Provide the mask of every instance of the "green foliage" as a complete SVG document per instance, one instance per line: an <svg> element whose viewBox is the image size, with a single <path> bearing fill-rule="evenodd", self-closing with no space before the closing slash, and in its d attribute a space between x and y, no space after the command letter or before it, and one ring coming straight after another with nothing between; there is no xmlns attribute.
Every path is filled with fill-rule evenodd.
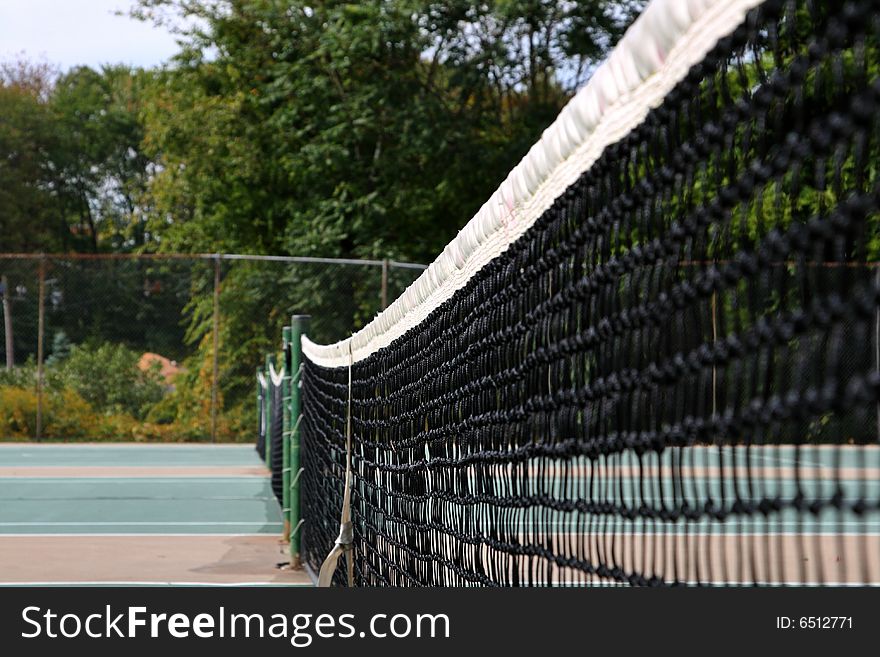
<svg viewBox="0 0 880 657"><path fill-rule="evenodd" d="M183 439L203 439L211 434L212 417L211 408L213 365L212 353L213 345L211 335L207 334L201 341L196 353L184 363L185 367L175 379L174 388L152 407L146 417L147 422L173 426ZM251 419L249 406L246 413L242 407L235 407L218 414L216 432L219 440L232 440L245 436L249 438L243 429ZM221 410L225 404L221 390L218 401L218 406Z"/></svg>
<svg viewBox="0 0 880 657"><path fill-rule="evenodd" d="M162 248L404 258L429 262L479 207L559 111L572 90L632 18L633 6L624 2L446 3L376 0L356 4L249 1L223 2L179 2L175 0L144 0L141 15L175 10L200 19L199 28L188 34L176 65L158 76L144 105L147 148L162 166L149 185L150 231L163 236Z"/></svg>
<svg viewBox="0 0 880 657"><path fill-rule="evenodd" d="M146 184L148 160L142 152L143 128L137 114L140 101L141 88L149 76L120 65L97 72L87 67L76 67L58 79L49 100L59 140L52 161L59 192L58 197L69 225L74 229L68 241L77 241L78 249L98 251L101 246L124 250L143 244L143 231L136 207Z"/></svg>
<svg viewBox="0 0 880 657"><path fill-rule="evenodd" d="M100 420L86 402L73 391L51 391L43 397L43 436L47 438L57 438L68 439L85 438L96 434L95 429L100 426ZM6 439L10 438L27 439L35 435L37 408L37 391L32 387L25 388L14 386L0 385L0 438Z"/></svg>
<svg viewBox="0 0 880 657"><path fill-rule="evenodd" d="M148 233L162 237L158 249L405 259L429 263L468 220L555 117L572 92L632 18L639 3L596 1L580 3L445 3L375 0L354 4L256 0L217 3L148 0L140 4L143 18L175 11L198 19L199 27L186 35L175 65L157 74L144 97L145 149L160 165L146 190ZM245 264L224 273L221 330L223 391L232 406L245 402L251 391L251 365L277 343L280 326L293 311L313 314L313 337L336 341L369 321L377 308L378 272L291 270L284 276ZM211 331L211 299L206 295L191 304L190 340L196 345Z"/></svg>
<svg viewBox="0 0 880 657"><path fill-rule="evenodd" d="M181 52L170 65L158 71L133 71L125 67L75 68L63 74L37 67L12 67L0 75L0 151L22 154L10 168L0 159L0 228L5 248L21 250L233 252L383 258L430 262L475 212L546 127L631 20L640 3L623 0L470 3L403 0L312 3L287 0L141 0L136 13L148 20L175 12L197 19L181 37ZM210 398L212 307L211 275L183 278L158 265L147 272L136 269L95 276L98 266L50 270L50 294L59 293L62 302L47 309L47 323L77 344L69 353L61 336L48 347L47 375L52 390L74 393L99 417L129 417L168 427L190 422L198 434L211 425L204 406ZM335 341L368 322L378 307L379 270L292 269L283 273L245 264L224 272L221 299L221 432L234 431L243 408L250 412L252 364L277 345L280 327L293 312L313 314L313 337ZM148 348L181 361L191 350L183 348L181 319L188 323L186 340L195 350L176 389L159 394L157 382L134 368L133 355ZM35 349L29 328L16 331L16 356L20 359ZM161 278L166 295L134 298L132 291ZM33 290L15 308L19 322L30 320ZM31 380L9 385L28 390L34 384Z"/></svg>
<svg viewBox="0 0 880 657"><path fill-rule="evenodd" d="M120 413L130 415L137 419L143 419L151 407L162 399L164 392L164 384L157 368L142 371L138 365L139 354L123 345L106 343L98 345L78 345L72 348L70 354L57 370L50 370L50 387L73 390L97 411L109 414Z"/></svg>
<svg viewBox="0 0 880 657"><path fill-rule="evenodd" d="M31 361L26 365L8 369L4 367L0 369L0 386L6 386L23 388L28 387L35 387L36 383L36 369Z"/></svg>
<svg viewBox="0 0 880 657"><path fill-rule="evenodd" d="M0 65L0 160L0 229L4 251L22 251L35 250L58 244L53 226L57 205L52 195L46 192L45 186L49 177L49 163L46 154L54 148L55 138L51 123L51 114L44 101L54 71L45 66L21 63L17 65Z"/></svg>
<svg viewBox="0 0 880 657"><path fill-rule="evenodd" d="M42 438L50 440L97 440L142 442L147 441L173 442L205 440L208 435L189 425L158 424L139 420L123 413L108 414L95 411L85 400L72 390L60 390L48 389L43 396L43 411ZM0 440L31 440L35 434L37 409L37 391L32 387L25 388L0 384ZM235 435L228 431L219 438L227 440L242 435L239 429Z"/></svg>
<svg viewBox="0 0 880 657"><path fill-rule="evenodd" d="M131 70L123 66L107 67L99 72L82 66L60 75L48 65L19 62L0 66L0 154L0 232L4 237L4 251L128 250L144 244L142 210L139 205L147 180L148 162L141 149L144 128L138 116L141 89L151 74Z"/></svg>
<svg viewBox="0 0 880 657"><path fill-rule="evenodd" d="M67 358L47 365L44 380L42 437L49 439L62 439L193 441L206 440L210 435L211 364L210 351L205 352L206 360L200 361L201 356L193 356L170 387L162 378L157 369L142 371L138 366L138 354L122 345L106 343L97 345L75 345ZM38 398L36 366L31 362L10 370L0 368L0 439L30 439L35 435ZM251 439L244 431L250 418L241 406L219 416L217 431L218 440Z"/></svg>

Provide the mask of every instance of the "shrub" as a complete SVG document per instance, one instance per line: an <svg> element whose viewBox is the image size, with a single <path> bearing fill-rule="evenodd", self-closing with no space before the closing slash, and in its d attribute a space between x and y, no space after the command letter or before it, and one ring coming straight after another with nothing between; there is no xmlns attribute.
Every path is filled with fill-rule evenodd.
<svg viewBox="0 0 880 657"><path fill-rule="evenodd" d="M206 433L189 426L185 431L176 425L163 425L140 421L127 414L110 414L97 412L73 390L46 390L43 399L43 425L42 438L48 440L79 440L136 441L179 442L206 439ZM32 388L23 388L12 386L0 386L0 440L30 440L35 434L36 422L37 392Z"/></svg>
<svg viewBox="0 0 880 657"><path fill-rule="evenodd" d="M11 368L13 369L0 368L0 386L12 386L22 388L35 387L36 383L36 368L30 361L28 364Z"/></svg>
<svg viewBox="0 0 880 657"><path fill-rule="evenodd" d="M211 428L210 398L212 374L210 352L202 350L187 362L187 367L176 377L174 390L169 390L158 369L143 371L138 367L139 354L123 345L105 343L72 346L68 354L45 364L42 438L52 440L104 440L176 442L209 440ZM0 439L27 440L35 436L37 400L35 364L30 361L9 371L0 368ZM220 441L251 439L252 404L241 404L217 415L217 436Z"/></svg>
<svg viewBox="0 0 880 657"><path fill-rule="evenodd" d="M109 414L128 414L137 419L144 419L152 406L159 402L165 394L164 382L157 368L143 372L138 366L139 354L123 345L105 343L98 345L85 344L72 347L68 356L51 375L51 387L73 390L97 411Z"/></svg>
<svg viewBox="0 0 880 657"><path fill-rule="evenodd" d="M82 438L90 436L92 431L98 427L99 419L86 401L70 390L63 391L46 391L43 398L43 437L51 439L66 438ZM35 435L36 423L37 394L35 389L12 386L0 386L0 438L28 439Z"/></svg>

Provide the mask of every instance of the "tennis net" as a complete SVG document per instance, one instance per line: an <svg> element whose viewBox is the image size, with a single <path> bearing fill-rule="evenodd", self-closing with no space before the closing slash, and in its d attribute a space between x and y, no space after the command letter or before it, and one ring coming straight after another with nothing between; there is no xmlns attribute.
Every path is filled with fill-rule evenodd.
<svg viewBox="0 0 880 657"><path fill-rule="evenodd" d="M880 271L878 261L880 34L877 1L653 1L591 80L491 199L421 278L367 328L339 344L321 346L304 339L302 446L303 559L317 571L338 537L350 470L351 567L336 570L335 583L360 585L839 584L880 583L880 344Z"/></svg>

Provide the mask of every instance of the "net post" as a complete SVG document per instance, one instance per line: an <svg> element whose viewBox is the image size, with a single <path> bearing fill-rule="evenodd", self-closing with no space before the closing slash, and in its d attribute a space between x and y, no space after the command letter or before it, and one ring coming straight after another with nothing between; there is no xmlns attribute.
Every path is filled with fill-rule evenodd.
<svg viewBox="0 0 880 657"><path fill-rule="evenodd" d="M219 367L218 353L219 341L219 310L221 267L221 254L214 254L213 303L212 334L212 372L211 395L211 443L216 442L217 434L218 389Z"/></svg>
<svg viewBox="0 0 880 657"><path fill-rule="evenodd" d="M290 528L289 541L291 568L301 568L300 548L301 538L300 479L301 460L300 455L301 385L300 385L303 361L301 347L301 337L309 331L310 315L292 315L290 324L289 360L291 381L289 387L290 398L289 409L289 420L291 424L289 441L290 484L289 488Z"/></svg>
<svg viewBox="0 0 880 657"><path fill-rule="evenodd" d="M272 425L273 405L271 379L271 371L270 366L274 367L274 356L268 353L265 358L264 373L269 383L268 393L266 397L265 407L266 411L266 432L264 444L265 452L265 463L270 472L272 468L272 450L271 437L273 429Z"/></svg>
<svg viewBox="0 0 880 657"><path fill-rule="evenodd" d="M259 453L259 444L262 439L264 418L263 413L263 394L262 385L260 379L260 374L261 370L258 366L255 370L256 396L256 407L257 413L256 432L256 443L258 447L258 455Z"/></svg>
<svg viewBox="0 0 880 657"><path fill-rule="evenodd" d="M45 290L46 268L46 256L41 254L39 262L38 278L39 282L38 289L38 333L37 356L37 374L36 389L37 395L35 440L41 440L43 428L43 383L44 343L45 321Z"/></svg>
<svg viewBox="0 0 880 657"><path fill-rule="evenodd" d="M282 380L282 457L283 461L282 468L282 506L283 526L282 541L287 544L290 539L290 490L291 480L290 457L290 442L291 422L290 405L291 383L291 369L290 346L291 326L283 326L282 331L282 351L284 363L284 376Z"/></svg>
<svg viewBox="0 0 880 657"><path fill-rule="evenodd" d="M389 261L386 257L382 262L381 294L381 309L383 310L387 308L388 304L388 289L389 267Z"/></svg>
<svg viewBox="0 0 880 657"><path fill-rule="evenodd" d="M6 367L9 371L14 368L14 345L11 306L12 307L8 278L4 274L0 279L0 291L2 291L2 306L4 318L5 353Z"/></svg>

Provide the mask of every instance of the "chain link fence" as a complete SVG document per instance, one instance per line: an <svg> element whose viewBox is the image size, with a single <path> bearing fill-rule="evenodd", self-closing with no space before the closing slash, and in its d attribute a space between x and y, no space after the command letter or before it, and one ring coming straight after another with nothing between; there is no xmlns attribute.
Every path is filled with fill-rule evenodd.
<svg viewBox="0 0 880 657"><path fill-rule="evenodd" d="M282 327L293 313L314 316L310 335L319 343L339 340L365 324L416 279L425 266L392 261L330 259L219 254L197 255L158 254L142 255L99 254L58 255L0 254L0 292L3 320L0 347L0 440L231 440L252 438L253 364L278 347Z"/></svg>

